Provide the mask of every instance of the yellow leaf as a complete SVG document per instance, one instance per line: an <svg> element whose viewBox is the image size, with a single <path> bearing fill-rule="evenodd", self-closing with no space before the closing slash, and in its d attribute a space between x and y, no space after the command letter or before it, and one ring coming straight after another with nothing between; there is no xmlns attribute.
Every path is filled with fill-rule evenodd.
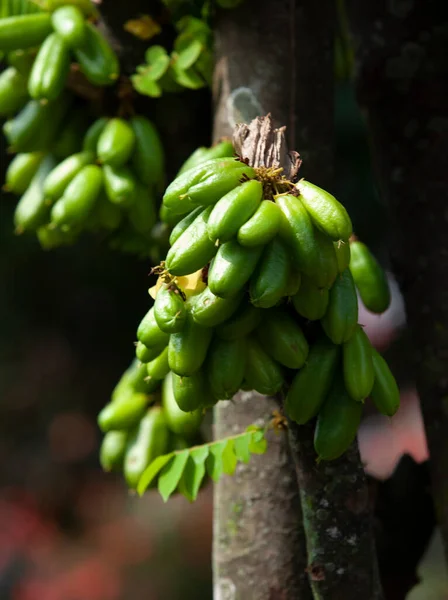
<svg viewBox="0 0 448 600"><path fill-rule="evenodd" d="M205 289L206 285L202 278L202 269L188 275L176 277L173 279L173 283L178 286L185 295L188 298L199 293ZM164 278L159 277L155 285L147 291L149 294L154 300L159 289L164 282Z"/></svg>
<svg viewBox="0 0 448 600"><path fill-rule="evenodd" d="M161 32L161 28L159 24L149 15L143 15L138 18L129 20L124 24L124 29L139 39L147 41L157 35Z"/></svg>

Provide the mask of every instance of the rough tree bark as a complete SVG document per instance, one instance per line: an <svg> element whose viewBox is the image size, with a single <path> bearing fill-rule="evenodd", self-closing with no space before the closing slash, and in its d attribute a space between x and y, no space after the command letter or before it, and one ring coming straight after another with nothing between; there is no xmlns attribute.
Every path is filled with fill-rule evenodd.
<svg viewBox="0 0 448 600"><path fill-rule="evenodd" d="M381 589L378 581L365 477L356 447L344 458L329 466L316 467L311 428L290 427L292 455L283 436L271 441L268 454L242 466L233 479L225 479L216 487L215 504L214 578L216 600L288 600L310 598L310 591L303 579L306 563L296 481L292 481L293 459L296 463L306 527L309 562L307 568L314 599L382 598ZM216 25L217 60L214 91L216 103L214 139L231 134L232 127L239 122L249 122L257 116L271 112L275 125L287 125L286 134L290 148L299 150L304 161L300 174L331 190L333 159L333 3L286 0L276 3L274 12L272 2L246 0L239 10L221 14ZM215 413L216 436L225 436L267 415L278 406L275 400L243 392L233 403L219 403Z"/></svg>
<svg viewBox="0 0 448 600"><path fill-rule="evenodd" d="M370 127L373 154L379 176L382 195L390 206L393 219L391 251L394 268L405 299L408 321L414 341L413 358L416 381L421 400L431 459L433 495L448 559L448 337L448 238L447 234L448 176L446 161L448 154L448 66L446 59L448 52L448 4L429 0L424 2L375 0L361 3L351 0L347 4L350 25L356 49L358 98L366 113Z"/></svg>

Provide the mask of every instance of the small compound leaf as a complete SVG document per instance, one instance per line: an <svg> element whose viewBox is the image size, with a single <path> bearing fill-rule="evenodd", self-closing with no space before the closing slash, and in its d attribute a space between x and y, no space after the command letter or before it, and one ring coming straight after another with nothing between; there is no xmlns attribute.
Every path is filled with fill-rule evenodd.
<svg viewBox="0 0 448 600"><path fill-rule="evenodd" d="M174 459L164 467L159 477L158 484L158 489L164 501L166 502L177 487L184 471L187 462L189 457L189 452L188 449L179 453L175 454Z"/></svg>
<svg viewBox="0 0 448 600"><path fill-rule="evenodd" d="M206 471L205 465L205 461L208 455L208 446L202 446L192 450L184 472L183 482L187 495L186 497L190 496L190 501L194 501L197 497L198 493Z"/></svg>
<svg viewBox="0 0 448 600"><path fill-rule="evenodd" d="M158 457L153 461L149 465L140 478L137 488L138 494L142 496L153 480L163 467L165 467L169 461L174 457L174 452L169 454L163 455Z"/></svg>
<svg viewBox="0 0 448 600"><path fill-rule="evenodd" d="M189 89L199 89L204 87L205 83L202 77L192 68L186 70L182 70L178 68L175 61L173 65L174 73L176 82L180 85Z"/></svg>
<svg viewBox="0 0 448 600"><path fill-rule="evenodd" d="M251 437L249 447L250 452L253 454L264 454L267 449L267 442L265 436L265 430L255 427L248 427L246 431L251 431Z"/></svg>
<svg viewBox="0 0 448 600"><path fill-rule="evenodd" d="M234 452L234 439L230 438L228 441L224 449L222 457L223 459L223 469L224 473L228 475L232 475L235 471L237 463L237 459Z"/></svg>
<svg viewBox="0 0 448 600"><path fill-rule="evenodd" d="M173 458L159 473L157 485L160 494L165 502L166 502L176 489L183 474L183 471L189 455L187 450L181 454L175 451Z"/></svg>
<svg viewBox="0 0 448 600"><path fill-rule="evenodd" d="M160 97L162 93L162 90L160 86L157 82L152 80L150 76L146 76L146 71L144 74L134 75L131 78L134 88L140 93L152 97Z"/></svg>
<svg viewBox="0 0 448 600"><path fill-rule="evenodd" d="M197 465L198 464L203 464L207 458L209 454L209 452L210 446L207 444L203 444L205 445L197 446L191 449L190 454Z"/></svg>
<svg viewBox="0 0 448 600"><path fill-rule="evenodd" d="M249 447L251 440L252 434L248 432L247 434L240 436L234 440L234 450L237 460L246 463L248 463L250 459L250 454Z"/></svg>
<svg viewBox="0 0 448 600"><path fill-rule="evenodd" d="M166 49L162 46L158 45L152 45L146 50L145 55L145 61L149 64L156 61L168 56Z"/></svg>
<svg viewBox="0 0 448 600"><path fill-rule="evenodd" d="M227 444L227 441L222 441L211 444L209 450L209 455L206 462L207 472L214 482L218 482L224 471L223 460L223 453Z"/></svg>
<svg viewBox="0 0 448 600"><path fill-rule="evenodd" d="M198 59L201 54L203 46L201 41L197 39L192 39L189 44L184 47L177 55L177 65L179 69L184 70L189 69Z"/></svg>

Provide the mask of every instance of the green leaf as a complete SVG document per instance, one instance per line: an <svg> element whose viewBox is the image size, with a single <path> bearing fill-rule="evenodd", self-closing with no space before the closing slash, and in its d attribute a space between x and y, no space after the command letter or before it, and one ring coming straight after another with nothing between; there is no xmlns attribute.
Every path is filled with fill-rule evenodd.
<svg viewBox="0 0 448 600"><path fill-rule="evenodd" d="M193 68L185 70L179 69L175 61L173 66L175 77L176 82L180 84L180 85L189 89L199 89L205 86L205 82Z"/></svg>
<svg viewBox="0 0 448 600"><path fill-rule="evenodd" d="M258 436L258 434L252 436L249 446L249 450L251 454L260 454L260 455L265 453L267 449L267 442L264 436L264 432L259 432L261 433L261 437Z"/></svg>
<svg viewBox="0 0 448 600"><path fill-rule="evenodd" d="M209 453L209 446L199 446L191 451L189 459L185 468L183 479L183 490L184 494L190 501L194 501L197 497L198 492L206 471L205 462Z"/></svg>
<svg viewBox="0 0 448 600"><path fill-rule="evenodd" d="M234 450L236 458L241 462L248 463L250 459L250 453L249 446L251 441L252 435L250 434L235 438L234 443Z"/></svg>
<svg viewBox="0 0 448 600"><path fill-rule="evenodd" d="M236 468L237 463L237 459L234 452L234 439L229 439L223 452L222 459L223 457L223 470L225 474L229 475L233 475Z"/></svg>
<svg viewBox="0 0 448 600"><path fill-rule="evenodd" d="M224 471L223 462L223 453L228 442L226 441L220 441L210 445L209 451L209 455L206 462L207 472L214 482L218 482Z"/></svg>
<svg viewBox="0 0 448 600"><path fill-rule="evenodd" d="M169 67L170 63L170 57L162 46L152 46L146 51L145 58L149 66L147 66L145 71L147 76L154 81L158 80L165 74ZM137 68L138 72L139 68Z"/></svg>
<svg viewBox="0 0 448 600"><path fill-rule="evenodd" d="M211 30L205 21L191 16L186 16L176 22L176 29L181 33L176 39L174 45L174 49L179 52L182 49L187 37L191 37L203 39L205 40L207 37L211 37Z"/></svg>
<svg viewBox="0 0 448 600"><path fill-rule="evenodd" d="M164 501L166 502L177 487L184 471L187 462L189 458L189 450L188 449L176 454L173 460L164 467L159 477L158 485L158 489Z"/></svg>
<svg viewBox="0 0 448 600"><path fill-rule="evenodd" d="M201 54L203 47L203 45L201 41L197 39L193 39L177 54L177 65L179 69L184 70L190 68L197 60Z"/></svg>
<svg viewBox="0 0 448 600"><path fill-rule="evenodd" d="M140 93L152 97L160 97L162 93L162 90L159 84L155 81L154 81L149 77L145 74L133 75L131 78L134 88Z"/></svg>
<svg viewBox="0 0 448 600"><path fill-rule="evenodd" d="M266 450L265 430L254 425L247 428L245 432L220 440L174 452L156 458L149 466L143 474L138 485L138 492L141 496L154 479L158 476L158 489L165 502L176 489L190 501L195 501L206 473L217 483L223 474L232 475L235 471L238 461L248 462L251 454L263 454Z"/></svg>
<svg viewBox="0 0 448 600"><path fill-rule="evenodd" d="M163 455L158 457L149 465L140 478L137 489L139 495L142 496L160 470L174 457L174 452L169 454Z"/></svg>

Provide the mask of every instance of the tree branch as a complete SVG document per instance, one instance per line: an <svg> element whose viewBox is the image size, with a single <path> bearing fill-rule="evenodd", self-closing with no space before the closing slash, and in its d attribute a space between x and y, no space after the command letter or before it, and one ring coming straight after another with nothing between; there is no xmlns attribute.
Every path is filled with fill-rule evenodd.
<svg viewBox="0 0 448 600"><path fill-rule="evenodd" d="M382 195L390 206L393 223L391 251L394 268L405 299L408 321L414 344L412 360L421 402L430 452L433 494L448 559L448 497L446 480L448 469L448 415L446 400L448 396L448 241L446 230L448 198L448 176L446 166L448 151L448 65L446 59L448 48L446 31L441 24L448 20L448 4L434 1L394 3L378 0L359 3L352 0L347 5L350 24L356 47L358 98L365 109L369 121L373 153L380 180Z"/></svg>
<svg viewBox="0 0 448 600"><path fill-rule="evenodd" d="M289 437L297 471L308 550L308 573L315 600L332 600L338 597L345 600L360 599L379 600L383 598L379 577L373 537L372 523L366 478L360 459L356 442L339 460L317 464L313 443L314 431L314 423L301 427L289 421Z"/></svg>

